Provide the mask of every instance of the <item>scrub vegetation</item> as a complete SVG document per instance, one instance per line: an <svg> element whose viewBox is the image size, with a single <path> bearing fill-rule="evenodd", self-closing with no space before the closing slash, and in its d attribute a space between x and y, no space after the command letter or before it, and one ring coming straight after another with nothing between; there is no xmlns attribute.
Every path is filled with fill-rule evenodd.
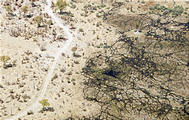
<svg viewBox="0 0 189 120"><path fill-rule="evenodd" d="M110 21L111 25L115 23L117 27L123 28L123 24L116 22L121 22L124 23L124 29L120 29L120 36L114 44L104 47L104 51L98 53L93 57L88 60L86 65L83 69L83 74L86 78L84 92L85 99L99 103L101 107L100 112L96 115L91 117L90 119L103 120L105 119L110 120L117 120L136 119L140 116L147 116L151 119L166 120L189 120L189 99L188 94L181 90L187 88L184 84L188 82L189 74L189 38L188 36L189 32L188 23L182 24L176 23L172 23L168 20L163 25L159 20L155 20L147 15L135 15L135 19L138 19L138 23L141 27L132 26L130 30L140 29L140 34L145 35L142 37L138 36L130 37L124 32L126 28L132 24L135 24L135 20L130 21L128 20L130 16L124 16L116 15L120 17L115 17L117 21ZM168 15L171 17L180 16L183 11L182 6L177 6L170 10L171 14ZM166 10L167 8L160 6L155 6L150 10ZM176 26L180 30L174 30L167 28L168 25ZM123 21L118 18L126 18ZM109 14L107 18L112 17ZM162 19L160 15L158 19ZM161 35L158 34L162 31ZM146 18L141 20L140 18Z"/></svg>

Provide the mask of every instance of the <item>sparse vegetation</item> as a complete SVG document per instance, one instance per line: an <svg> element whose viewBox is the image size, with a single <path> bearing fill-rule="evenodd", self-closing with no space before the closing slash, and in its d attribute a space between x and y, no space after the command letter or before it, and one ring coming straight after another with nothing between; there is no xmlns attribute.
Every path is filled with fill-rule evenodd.
<svg viewBox="0 0 189 120"><path fill-rule="evenodd" d="M158 21L156 21L147 16L138 16L137 22L132 18L130 22L129 19L131 18L122 16L120 22L118 19L120 15L117 15L115 24L124 29L120 29L120 36L116 42L109 46L104 46L104 51L89 59L86 65L83 69L83 75L88 79L83 83L85 84L84 93L85 98L90 101L97 102L101 107L101 108L98 114L92 117L92 119L104 120L102 119L119 120L131 119L140 114L146 114L151 118L161 120L166 119L171 120L175 119L182 120L189 120L189 98L186 93L180 94L177 86L184 87L179 83L185 83L189 77L186 74L188 71L189 40L187 36L188 30L189 32L187 25L182 24L182 30L170 30ZM145 36L142 40L137 37L129 37L124 34L126 27L130 27L130 24L136 24L129 30L138 29L145 32ZM156 30L160 28L164 29L164 34L159 36ZM152 9L164 11L165 7L160 7L157 5ZM181 14L181 8L176 8L177 13ZM175 17L171 12L170 17ZM166 21L165 25L172 22ZM124 27L121 23L125 23Z"/></svg>
<svg viewBox="0 0 189 120"><path fill-rule="evenodd" d="M2 6L0 18L2 38L2 55L0 55L0 65L2 72L0 83L0 87L2 99L0 99L0 117L2 119L16 116L24 113L28 119L60 119L73 120L141 120L189 120L189 73L189 35L188 6L182 3L176 4L166 4L167 0L163 2L136 0L100 0L105 3L100 5L97 1L89 0L72 0L68 2L65 0L50 0L50 3L44 0L31 0L27 1L21 0L3 0L0 5ZM41 107L37 114L32 113L37 111L30 111L35 103L36 94L38 98L45 97L49 98L37 101Z"/></svg>

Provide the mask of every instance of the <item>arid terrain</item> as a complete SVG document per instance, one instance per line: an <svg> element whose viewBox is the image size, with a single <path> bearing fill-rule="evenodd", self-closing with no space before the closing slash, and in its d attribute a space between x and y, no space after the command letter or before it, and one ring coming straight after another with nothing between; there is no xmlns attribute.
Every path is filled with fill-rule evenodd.
<svg viewBox="0 0 189 120"><path fill-rule="evenodd" d="M0 120L189 120L189 1L185 0L181 1L177 0L1 0L0 3Z"/></svg>

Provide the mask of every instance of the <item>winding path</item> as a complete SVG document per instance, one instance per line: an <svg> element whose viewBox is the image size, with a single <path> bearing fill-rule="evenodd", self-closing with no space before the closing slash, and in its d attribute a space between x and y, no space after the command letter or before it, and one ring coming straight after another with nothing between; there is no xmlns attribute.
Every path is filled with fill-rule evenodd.
<svg viewBox="0 0 189 120"><path fill-rule="evenodd" d="M51 66L48 72L47 76L43 85L41 91L39 95L31 105L26 108L26 109L15 115L5 119L6 120L16 120L21 117L25 116L30 111L36 112L37 109L39 105L39 101L43 98L47 89L48 85L51 80L53 73L54 70L56 66L56 64L60 56L63 51L67 50L71 43L73 38L72 39L72 35L70 31L69 26L64 26L61 21L62 21L61 19L55 16L51 8L51 0L46 0L45 12L51 17L55 24L62 28L64 32L64 33L67 37L67 39L68 39L64 45L64 47L59 49L55 57L54 61Z"/></svg>

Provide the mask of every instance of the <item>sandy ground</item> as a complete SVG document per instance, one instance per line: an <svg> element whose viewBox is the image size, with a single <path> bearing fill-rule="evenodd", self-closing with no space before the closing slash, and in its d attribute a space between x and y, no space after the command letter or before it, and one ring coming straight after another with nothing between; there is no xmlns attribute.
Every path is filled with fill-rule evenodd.
<svg viewBox="0 0 189 120"><path fill-rule="evenodd" d="M35 101L36 98L40 93L41 88L43 84L49 68L53 62L55 56L59 48L63 47L65 42L60 40L55 41L51 31L55 30L58 35L64 34L60 28L54 25L49 28L37 28L35 24L30 24L31 21L26 19L21 16L18 23L14 22L19 18L8 19L6 11L1 7L1 36L0 40L1 56L9 56L10 58L7 63L14 64L11 68L3 69L3 63L1 63L1 78L0 82L1 88L0 109L1 107L0 118L3 119L10 116L15 115L26 108ZM35 119L40 120L65 119L71 116L75 118L83 116L93 115L98 108L97 104L86 101L83 97L83 85L82 83L85 78L81 74L81 69L84 67L87 57L92 56L92 53L96 52L101 49L95 47L107 41L108 39L111 44L111 40L115 35L115 31L110 32L105 28L109 28L109 26L105 25L101 27L95 25L101 22L101 18L96 18L96 14L93 14L86 18L81 16L80 13L84 11L80 10L86 3L78 3L79 10L73 10L69 7L67 11L71 11L74 15L74 19L78 22L72 22L76 34L74 42L69 46L69 50L65 51L60 58L59 58L50 83L48 86L44 99L48 99L50 106L54 108L54 112L47 112L41 113L42 106L39 106L37 113L30 115L28 115L22 118L28 120ZM11 29L21 29L19 37L15 37L11 33ZM41 8L38 10L33 10L34 13L40 11L40 9L45 9L41 2ZM33 35L28 37L28 32ZM45 34L46 29L48 30ZM24 24L19 24L19 22ZM58 17L61 17L57 14ZM26 6L27 2L25 2Z"/></svg>
<svg viewBox="0 0 189 120"><path fill-rule="evenodd" d="M45 22L41 23L47 26L38 28L36 24L33 23L32 19L23 17L23 12L14 5L14 2L10 3L15 10L13 13L19 16L13 17L8 14L4 5L6 0L0 2L1 6L0 7L0 56L7 56L11 58L6 63L13 65L5 69L3 61L0 64L0 120L2 120L18 113L34 102L36 98L40 93L41 88L47 75L49 69L59 48L64 46L66 38L61 28L55 25L48 25L47 22L51 19L44 11L45 2L42 0L36 2L37 7L33 8L31 7L31 3L27 0L22 3L19 0L18 4L29 6L29 13L31 13L35 16L42 15ZM106 7L102 8L86 13L83 7L94 2L90 1L89 3L79 0L66 7L65 11L72 13L74 17L59 15L57 10L54 9L56 16L67 22L72 27L74 39L68 50L64 51L58 60L51 80L45 93L44 99L47 99L54 111L40 112L43 106L39 106L39 109L30 115L26 115L20 119L25 120L62 120L69 117L78 118L84 116L91 116L98 112L99 106L95 103L87 101L83 97L83 84L84 78L81 72L88 57L93 56L94 53L99 51L103 48L97 47L105 43L112 44L118 36L117 33L117 28L109 25L102 20L102 18L97 17L97 13L100 13L101 10L109 10L111 7L111 1L106 2ZM99 1L94 3L95 6L100 6ZM123 10L119 12L125 12Z"/></svg>

